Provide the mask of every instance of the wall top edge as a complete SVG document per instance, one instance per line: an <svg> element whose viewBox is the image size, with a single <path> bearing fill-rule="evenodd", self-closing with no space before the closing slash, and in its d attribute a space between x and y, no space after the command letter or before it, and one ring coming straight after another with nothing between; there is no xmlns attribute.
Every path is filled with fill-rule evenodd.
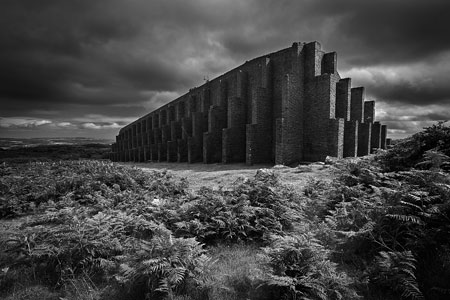
<svg viewBox="0 0 450 300"><path fill-rule="evenodd" d="M270 58L270 56L277 55L284 52L295 50L299 51L301 49L306 45L315 44L320 50L321 48L320 42L315 41L310 42L294 42L290 47L268 53L246 61L242 64L212 79L197 87L194 87L184 94L168 103L160 107L141 117L129 124L123 127L119 130L119 134L128 129L135 124L150 116L155 113L168 107L175 104L180 101L189 94L197 92L202 90L206 88L213 82L219 81L227 76L231 73L235 72L244 67L245 65L253 63L258 60L265 58Z"/></svg>

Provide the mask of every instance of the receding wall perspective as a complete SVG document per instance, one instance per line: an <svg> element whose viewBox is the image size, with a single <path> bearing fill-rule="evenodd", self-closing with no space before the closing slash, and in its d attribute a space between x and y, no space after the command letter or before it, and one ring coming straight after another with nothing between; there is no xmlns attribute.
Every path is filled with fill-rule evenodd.
<svg viewBox="0 0 450 300"><path fill-rule="evenodd" d="M375 121L375 101L366 101L364 87L351 87L351 78L341 78L337 70L337 56L335 52L325 53L318 42L305 43L295 43L289 48L253 59L234 69L200 86L121 129L112 148L112 161L137 161L225 163L244 162L248 164L260 163L291 164L296 162L324 160L326 156L341 157L364 156L378 148L386 148L386 126Z"/></svg>

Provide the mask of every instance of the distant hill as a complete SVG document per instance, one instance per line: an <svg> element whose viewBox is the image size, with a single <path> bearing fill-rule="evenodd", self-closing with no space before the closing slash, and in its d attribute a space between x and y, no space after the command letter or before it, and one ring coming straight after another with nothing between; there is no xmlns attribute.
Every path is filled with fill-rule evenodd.
<svg viewBox="0 0 450 300"><path fill-rule="evenodd" d="M15 147L32 147L42 145L72 145L95 144L111 144L114 140L104 139L99 139L80 137L64 137L48 138L42 137L40 138L0 138L0 148L4 150L9 149Z"/></svg>
<svg viewBox="0 0 450 300"><path fill-rule="evenodd" d="M108 154L111 148L111 141L103 139L79 138L34 138L28 139L0 138L0 162L9 161L20 162L54 160L71 160L91 158L96 159L108 158Z"/></svg>

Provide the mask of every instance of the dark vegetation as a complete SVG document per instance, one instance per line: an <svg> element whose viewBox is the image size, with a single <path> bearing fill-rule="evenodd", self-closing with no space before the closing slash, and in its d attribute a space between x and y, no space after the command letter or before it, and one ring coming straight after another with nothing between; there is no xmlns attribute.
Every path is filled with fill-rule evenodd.
<svg viewBox="0 0 450 300"><path fill-rule="evenodd" d="M111 150L111 145L98 143L92 143L88 144L58 145L39 145L27 147L14 147L6 149L0 149L0 162L18 163L42 161L67 160L92 159L104 159L109 158L108 154Z"/></svg>
<svg viewBox="0 0 450 300"><path fill-rule="evenodd" d="M0 293L7 299L267 299L450 299L450 177L448 172L450 129L442 123L431 127L398 144L392 149L364 159L336 161L333 167L336 179L331 183L312 181L299 193L280 182L271 170L259 170L254 178L238 181L229 189L212 190L205 187L196 193L188 192L186 181L174 178L167 172L146 173L140 170L102 161L77 161L35 162L18 164L4 163L0 169Z"/></svg>
<svg viewBox="0 0 450 300"><path fill-rule="evenodd" d="M392 150L379 155L378 160L382 166L384 171L394 171L407 170L413 167L420 169L442 168L447 171L450 170L450 127L444 122L440 122L425 129L409 138L397 143Z"/></svg>

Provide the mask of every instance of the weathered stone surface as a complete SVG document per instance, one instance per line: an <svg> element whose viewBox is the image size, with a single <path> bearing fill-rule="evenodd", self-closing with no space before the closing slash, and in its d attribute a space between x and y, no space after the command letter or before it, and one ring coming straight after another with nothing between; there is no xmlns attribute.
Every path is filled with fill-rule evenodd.
<svg viewBox="0 0 450 300"><path fill-rule="evenodd" d="M379 122L375 122L372 124L371 141L371 153L372 153L377 149L381 148L381 125Z"/></svg>
<svg viewBox="0 0 450 300"><path fill-rule="evenodd" d="M112 159L123 161L144 161L213 162L230 163L234 162L290 164L302 161L313 161L324 160L327 156L340 157L352 157L370 154L371 148L386 148L386 125L375 123L374 101L364 101L364 87L352 88L350 78L341 79L337 69L337 56L335 52L325 53L318 42L306 43L294 43L291 47L253 59L189 92L121 129L112 148Z"/></svg>
<svg viewBox="0 0 450 300"><path fill-rule="evenodd" d="M350 120L355 121L363 122L364 120L364 102L365 92L364 87L358 87L354 88L351 88L351 109Z"/></svg>
<svg viewBox="0 0 450 300"><path fill-rule="evenodd" d="M387 130L387 126L385 125L381 125L381 140L380 142L381 146L380 144L381 149L386 149L386 140Z"/></svg>
<svg viewBox="0 0 450 300"><path fill-rule="evenodd" d="M340 80L337 84L336 89L336 117L339 118L343 118L347 121L350 121L351 105L351 79L349 78L345 78Z"/></svg>
<svg viewBox="0 0 450 300"><path fill-rule="evenodd" d="M364 122L372 123L374 121L375 117L375 101L365 101L364 104Z"/></svg>
<svg viewBox="0 0 450 300"><path fill-rule="evenodd" d="M344 125L344 143L343 156L346 157L356 157L358 154L358 132L359 124L361 124L357 121L346 121Z"/></svg>
<svg viewBox="0 0 450 300"><path fill-rule="evenodd" d="M371 139L372 127L372 123L360 123L358 129L358 145L357 156L364 156L370 154L371 148Z"/></svg>

